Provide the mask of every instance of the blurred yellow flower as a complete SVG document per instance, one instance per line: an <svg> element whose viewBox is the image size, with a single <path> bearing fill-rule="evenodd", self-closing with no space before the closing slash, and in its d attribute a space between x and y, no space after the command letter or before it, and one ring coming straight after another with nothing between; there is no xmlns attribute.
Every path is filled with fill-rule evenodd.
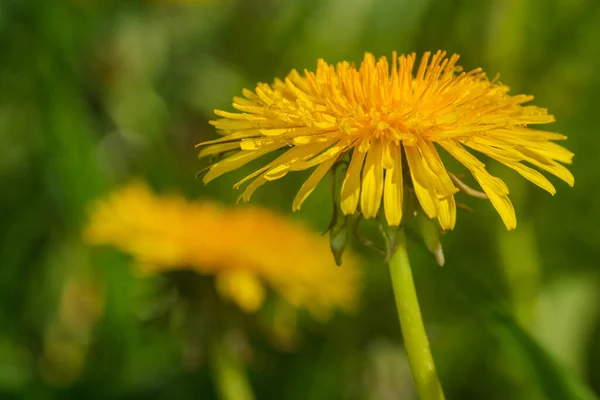
<svg viewBox="0 0 600 400"><path fill-rule="evenodd" d="M228 209L206 200L191 202L180 196L156 196L142 183L136 181L92 205L90 221L84 233L87 242L98 245L112 245L134 256L141 271L149 274L176 269L189 268L201 274L215 276L217 289L221 295L234 301L247 312L256 311L263 303L266 295L265 286L272 288L278 295L293 306L307 308L317 318L327 318L335 308L349 310L356 304L358 293L358 270L356 260L348 253L343 268L339 268L334 264L327 241L305 228L267 210L256 208Z"/></svg>
<svg viewBox="0 0 600 400"><path fill-rule="evenodd" d="M562 134L530 129L527 125L554 122L554 117L541 107L521 105L532 100L532 95L508 95L509 87L487 78L480 68L465 73L457 64L458 54L446 59L446 52L439 51L432 56L426 51L414 75L416 55L393 55L391 69L385 56L376 61L372 54L367 53L359 68L347 62L338 63L335 67L319 59L316 73L291 71L285 80L276 79L272 85L259 83L254 91L243 89L244 98L234 97L233 107L242 113L214 110L222 118L211 122L224 137L204 143L199 156L204 156L233 151L232 155L212 165L204 178L205 183L264 155L285 148L284 153L235 185L236 188L251 180L240 198L247 202L255 190L267 182L281 178L289 172L317 167L300 189L293 203L296 211L334 164L348 155L349 163L341 189L341 209L347 216L359 210L367 218L376 218L382 202L388 225L396 226L402 222L404 186L414 191L425 214L438 220L442 229L453 229L456 218L455 192L466 187L447 171L434 144L442 148L466 167L485 192L509 230L516 228L516 216L505 183L487 172L484 164L469 152L466 147L481 153L513 169L527 179L554 195L556 189L542 174L525 163L555 175L573 186L574 176L560 163L571 163L572 153L552 141L567 139Z"/></svg>

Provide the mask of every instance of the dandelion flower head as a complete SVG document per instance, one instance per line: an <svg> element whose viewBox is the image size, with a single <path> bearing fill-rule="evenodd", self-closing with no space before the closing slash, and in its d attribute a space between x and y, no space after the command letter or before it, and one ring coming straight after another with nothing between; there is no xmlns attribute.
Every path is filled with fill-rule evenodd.
<svg viewBox="0 0 600 400"><path fill-rule="evenodd" d="M266 296L266 288L271 288L278 296L294 307L308 309L315 317L326 318L336 309L350 310L357 303L359 279L357 261L350 253L345 257L344 268L338 268L332 260L327 240L323 241L319 235L268 210L258 208L228 209L207 200L191 202L180 196L157 196L142 182L134 182L98 201L91 208L90 221L84 233L87 242L98 245L112 245L134 256L138 267L142 272L150 274L177 269L191 269L201 274L215 276L218 293L239 305L244 311L253 312L260 308Z"/></svg>
<svg viewBox="0 0 600 400"><path fill-rule="evenodd" d="M243 90L243 97L234 97L233 107L241 112L214 111L221 118L211 122L223 137L201 144L200 157L233 151L229 156L213 164L204 177L205 183L271 152L285 149L279 156L236 184L236 188L249 182L240 198L247 202L255 190L267 182L281 178L290 172L316 168L302 186L293 202L296 211L336 162L346 159L349 163L342 182L340 197L342 212L347 215L360 211L365 218L375 218L382 207L389 226L401 224L405 191L414 191L422 209L429 218L438 219L441 229L453 229L456 219L455 195L461 185L447 170L438 152L441 148L467 168L486 194L508 229L516 228L516 217L506 184L488 172L484 163L472 154L473 150L505 165L552 194L556 192L553 184L536 169L544 170L573 185L574 177L562 164L570 164L574 154L553 141L567 139L563 134L531 129L530 125L550 123L555 120L545 109L526 104L534 98L529 95L508 95L508 86L487 78L481 67L465 73L457 64L458 54L447 58L445 52L439 51L432 55L427 51L418 64L415 54L397 56L394 52L390 65L385 57L377 60L368 52L358 68L347 62L331 65L319 59L316 72L292 70L284 80L276 79L273 84L259 83L254 91Z"/></svg>

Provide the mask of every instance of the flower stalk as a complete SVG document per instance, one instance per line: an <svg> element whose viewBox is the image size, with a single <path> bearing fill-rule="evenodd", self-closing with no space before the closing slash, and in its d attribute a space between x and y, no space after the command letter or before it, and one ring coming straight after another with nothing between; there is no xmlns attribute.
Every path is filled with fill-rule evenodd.
<svg viewBox="0 0 600 400"><path fill-rule="evenodd" d="M255 398L244 367L240 361L230 350L225 343L215 340L210 349L211 365L214 371L216 389L221 400L254 400Z"/></svg>
<svg viewBox="0 0 600 400"><path fill-rule="evenodd" d="M406 240L404 234L400 229L397 234L395 251L389 261L390 273L396 305L406 349L417 393L421 400L444 400L444 394L436 370L422 318L406 247Z"/></svg>

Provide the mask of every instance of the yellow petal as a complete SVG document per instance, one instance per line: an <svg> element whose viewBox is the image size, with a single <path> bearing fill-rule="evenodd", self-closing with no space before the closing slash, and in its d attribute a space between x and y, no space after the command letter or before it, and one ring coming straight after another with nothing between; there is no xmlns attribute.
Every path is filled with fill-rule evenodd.
<svg viewBox="0 0 600 400"><path fill-rule="evenodd" d="M349 141L342 141L337 144L333 146L319 154L313 155L315 156L309 159L296 162L291 165L291 170L295 171L304 170L315 166L338 155L346 150L346 146ZM333 142L329 141L330 142L322 143L327 148Z"/></svg>
<svg viewBox="0 0 600 400"><path fill-rule="evenodd" d="M254 100L258 99L258 97L255 93L248 89L244 88L243 90L242 88L242 94L248 99Z"/></svg>
<svg viewBox="0 0 600 400"><path fill-rule="evenodd" d="M556 193L556 189L548 179L543 175L539 172L531 168L520 163L511 163L505 162L503 164L514 170L518 173L525 178L553 195Z"/></svg>
<svg viewBox="0 0 600 400"><path fill-rule="evenodd" d="M292 208L294 212L295 211L299 210L302 204L305 200L315 188L325 175L331 168L336 161L337 161L337 157L333 156L330 160L327 160L320 164L310 176L304 183L297 194L293 202Z"/></svg>
<svg viewBox="0 0 600 400"><path fill-rule="evenodd" d="M205 147L199 152L198 157L199 158L217 154L236 149L239 149L239 142L232 143L223 143Z"/></svg>
<svg viewBox="0 0 600 400"><path fill-rule="evenodd" d="M217 290L221 296L228 298L238 304L243 311L247 312L255 312L260 308L264 301L265 297L265 290L258 278L253 274L247 270L239 270L217 275L216 282Z"/></svg>
<svg viewBox="0 0 600 400"><path fill-rule="evenodd" d="M262 118L261 117L250 114L242 113L236 113L228 112L220 110L214 110L214 113L218 116L223 117L228 119L239 120L247 120L251 119Z"/></svg>
<svg viewBox="0 0 600 400"><path fill-rule="evenodd" d="M255 128L257 123L256 121L242 120L235 120L227 118L217 119L218 120L209 121L210 124L215 126L217 129L225 131L237 131Z"/></svg>
<svg viewBox="0 0 600 400"><path fill-rule="evenodd" d="M285 176L289 171L290 170L289 165L285 164L281 164L271 168L264 174L265 178L269 181L271 181L279 179Z"/></svg>
<svg viewBox="0 0 600 400"><path fill-rule="evenodd" d="M199 143L195 145L195 148L216 144L233 141L237 141L244 138L255 137L260 136L259 130L255 129L256 130L247 130L238 132L230 133L218 139L213 140Z"/></svg>
<svg viewBox="0 0 600 400"><path fill-rule="evenodd" d="M499 147L513 147L516 145L520 145L537 149L543 149L547 148L547 144L553 142L549 142L543 137L522 137L518 135L513 135L501 133L499 135L498 130L492 129L494 130L487 131L484 138L478 138L481 139L487 140L487 142Z"/></svg>
<svg viewBox="0 0 600 400"><path fill-rule="evenodd" d="M414 188L418 199L426 215L430 218L435 218L437 215L437 211L435 193L433 189L433 184L430 179L429 175L423 160L422 160L416 147L412 146L404 146L405 151Z"/></svg>
<svg viewBox="0 0 600 400"><path fill-rule="evenodd" d="M493 158L502 163L506 164L506 161L514 163L524 160L537 167L553 174L567 183L572 187L574 184L574 178L571 172L566 168L537 150L518 145L513 148L498 148L487 145L482 145L477 142L482 142L481 138L476 141L471 140L465 143L465 144ZM562 159L565 155L564 153L559 155Z"/></svg>
<svg viewBox="0 0 600 400"><path fill-rule="evenodd" d="M394 148L398 148L398 146L394 143L389 143L389 142L383 144L382 157L382 164L384 168L384 169L388 170L389 169L393 169L396 165L394 157L392 156L392 152Z"/></svg>
<svg viewBox="0 0 600 400"><path fill-rule="evenodd" d="M439 146L440 145L450 154L458 161L470 170L472 169L485 168L485 164L479 160L474 156L467 151L457 142L450 140L438 141Z"/></svg>
<svg viewBox="0 0 600 400"><path fill-rule="evenodd" d="M529 149L519 146L519 150L524 156L526 161L537 167L546 171L552 174L561 179L571 186L574 186L574 177L570 171L565 167L552 160L545 157L541 154L531 149Z"/></svg>
<svg viewBox="0 0 600 400"><path fill-rule="evenodd" d="M362 188L360 202L361 206L361 210L365 218L375 218L380 207L383 188L382 143L378 140L373 140L370 149L367 153L362 175Z"/></svg>
<svg viewBox="0 0 600 400"><path fill-rule="evenodd" d="M294 147L289 150L271 162L235 184L234 188L238 188L250 179L252 179L266 171L270 171L269 175L272 177L276 176L286 168L289 170L290 165L297 161L305 159L313 154L317 154L330 145L326 143L316 143L310 145ZM273 181L267 176L264 177ZM275 167L279 167L275 171Z"/></svg>
<svg viewBox="0 0 600 400"><path fill-rule="evenodd" d="M500 194L505 195L509 193L508 187L506 185L502 180L489 174L485 169L485 165L474 156L462 147L460 143L453 141L444 141L439 143L447 151L462 164L469 169L472 174L475 171L481 171L490 177L486 180L490 188Z"/></svg>
<svg viewBox="0 0 600 400"><path fill-rule="evenodd" d="M503 137L509 140L516 137L522 138L531 141L536 141L559 140L564 140L568 138L562 134L523 127L514 127L509 129L496 129L490 132L491 136L498 137Z"/></svg>
<svg viewBox="0 0 600 400"><path fill-rule="evenodd" d="M543 189L554 195L557 191L550 181L537 171L520 163L519 160L523 159L522 153L515 149L504 149L502 150L494 148L489 148L477 145L470 147L472 147L514 170L522 176Z"/></svg>
<svg viewBox="0 0 600 400"><path fill-rule="evenodd" d="M456 221L456 203L454 197L451 195L439 200L437 204L438 216L438 220L440 225L443 230L448 230L454 228Z"/></svg>
<svg viewBox="0 0 600 400"><path fill-rule="evenodd" d="M501 159L514 162L520 162L524 157L512 146L498 147L498 142L487 138L473 138L462 142L465 145L488 156L497 160Z"/></svg>
<svg viewBox="0 0 600 400"><path fill-rule="evenodd" d="M366 153L361 151L358 147L355 147L351 160L342 184L340 199L342 212L346 215L352 215L356 210L360 195L361 173Z"/></svg>
<svg viewBox="0 0 600 400"><path fill-rule="evenodd" d="M567 164L571 164L574 154L562 146L552 142L547 142L542 145L536 147L536 151L541 155L555 160Z"/></svg>
<svg viewBox="0 0 600 400"><path fill-rule="evenodd" d="M237 199L237 204L241 201L248 202L253 194L257 189L263 185L268 182L268 181L264 173L251 182Z"/></svg>
<svg viewBox="0 0 600 400"><path fill-rule="evenodd" d="M331 141L331 137L328 135L313 135L309 136L297 136L292 138L292 143L295 145L299 145L299 146L320 142L327 142Z"/></svg>
<svg viewBox="0 0 600 400"><path fill-rule="evenodd" d="M439 144L455 158L460 162L467 167L473 176L487 195L490 201L501 217L507 229L511 230L515 228L517 223L514 208L508 197L508 189L502 180L489 174L485 169L485 165L474 156L464 149L459 143L452 141L440 141Z"/></svg>
<svg viewBox="0 0 600 400"><path fill-rule="evenodd" d="M341 136L336 131L336 129L332 129L326 130L320 128L314 127L296 127L292 128L288 128L284 134L283 137L287 139L290 139L302 137L323 137L328 138Z"/></svg>
<svg viewBox="0 0 600 400"><path fill-rule="evenodd" d="M387 222L391 226L397 226L401 224L403 209L403 184L402 167L400 145L388 144L390 156L393 160L394 168L386 170L385 175L384 193L383 195L384 209Z"/></svg>
<svg viewBox="0 0 600 400"><path fill-rule="evenodd" d="M473 175L489 198L492 204L499 214L508 230L516 229L517 222L514 207L506 194L494 190L497 186L497 182L498 178L494 177L482 169L480 170L475 170L471 171Z"/></svg>
<svg viewBox="0 0 600 400"><path fill-rule="evenodd" d="M240 148L245 151L250 151L257 150L265 146L278 142L282 143L286 143L284 141L278 138L277 139L265 138L248 138L240 140L239 144Z"/></svg>
<svg viewBox="0 0 600 400"><path fill-rule="evenodd" d="M435 183L436 192L443 197L451 195L457 192L459 190L454 185L437 151L432 143L419 140L418 143L418 147L422 157L426 162L431 172L430 176Z"/></svg>
<svg viewBox="0 0 600 400"><path fill-rule="evenodd" d="M240 151L225 159L214 164L203 178L203 182L206 184L217 177L227 172L234 170L270 152L278 149L285 145L278 142L255 151Z"/></svg>
<svg viewBox="0 0 600 400"><path fill-rule="evenodd" d="M284 134L289 130L285 128L277 128L275 129L261 129L260 132L262 135L267 136L279 136Z"/></svg>

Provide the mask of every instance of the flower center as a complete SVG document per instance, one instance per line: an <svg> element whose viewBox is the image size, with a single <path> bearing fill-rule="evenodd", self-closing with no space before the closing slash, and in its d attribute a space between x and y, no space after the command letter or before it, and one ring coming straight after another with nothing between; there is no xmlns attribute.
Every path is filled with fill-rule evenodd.
<svg viewBox="0 0 600 400"><path fill-rule="evenodd" d="M343 133L360 137L388 142L403 143L404 145L411 146L416 144L418 138L436 126L437 122L435 117L427 117L416 111L412 107L406 106L390 109L386 104L379 109L373 108L367 114L363 114L362 117L348 116L341 118L339 124L339 128Z"/></svg>

